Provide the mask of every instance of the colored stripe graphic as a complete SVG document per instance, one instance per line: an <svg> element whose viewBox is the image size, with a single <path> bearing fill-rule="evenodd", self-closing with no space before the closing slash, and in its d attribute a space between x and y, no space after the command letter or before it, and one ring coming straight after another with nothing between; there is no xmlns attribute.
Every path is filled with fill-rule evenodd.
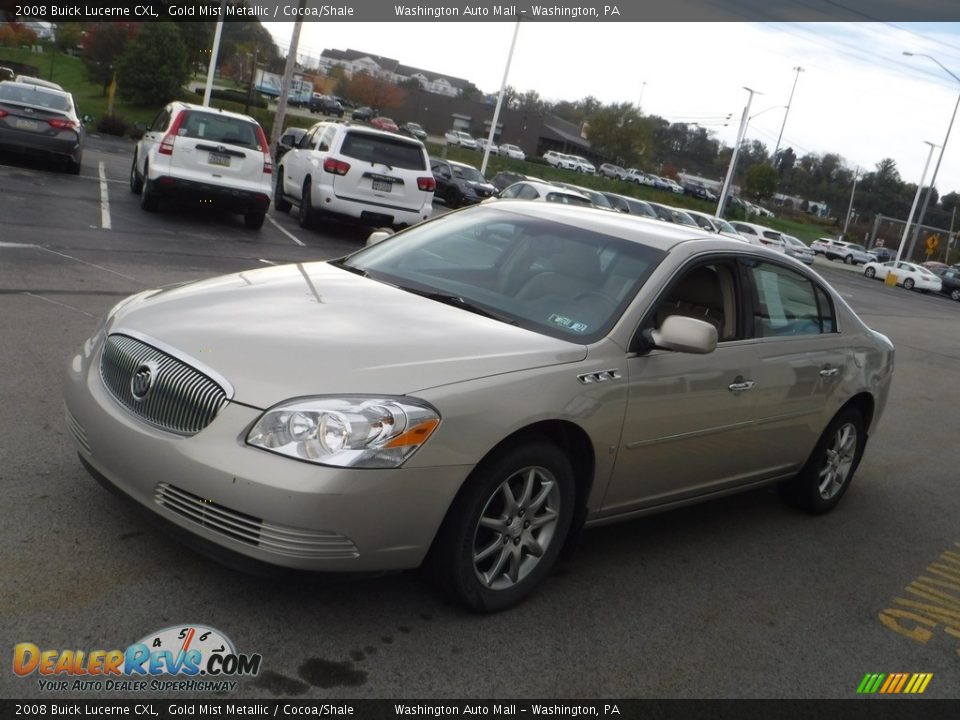
<svg viewBox="0 0 960 720"><path fill-rule="evenodd" d="M857 694L923 694L933 677L933 673L866 673L857 688Z"/></svg>

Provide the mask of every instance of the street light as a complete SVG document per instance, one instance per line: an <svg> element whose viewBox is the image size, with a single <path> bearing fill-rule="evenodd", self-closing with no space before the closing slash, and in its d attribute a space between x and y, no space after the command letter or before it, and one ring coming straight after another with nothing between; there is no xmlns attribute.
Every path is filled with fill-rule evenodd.
<svg viewBox="0 0 960 720"><path fill-rule="evenodd" d="M928 192L926 193L908 250L907 257L912 257L912 252L917 241L924 218L935 184L938 172L960 103L960 96L959 94L946 133L931 179ZM923 53L914 53L903 50L903 55L925 57L931 60L960 84L960 78L946 67L938 60L930 55Z"/></svg>
<svg viewBox="0 0 960 720"><path fill-rule="evenodd" d="M920 181L907 220L901 240L898 246L898 251L895 259L898 263L901 259L904 245L908 236L912 217L916 209L922 189L934 148L938 146L928 141L924 141L930 148ZM920 226L919 220L916 228ZM908 252L908 259L911 255Z"/></svg>
<svg viewBox="0 0 960 720"><path fill-rule="evenodd" d="M800 73L804 71L804 67L796 66L792 69L796 71L796 74L786 108L787 112L785 113L780 133L778 137L774 152L774 157L776 157L780 144L791 105L799 76Z"/></svg>
<svg viewBox="0 0 960 720"><path fill-rule="evenodd" d="M749 112L754 94L761 94L754 90L744 86L744 89L748 91L749 95L748 100L742 113L741 122L736 142L733 149L730 162L726 176L723 183L716 212L717 217L722 218L726 202L739 153L749 119Z"/></svg>

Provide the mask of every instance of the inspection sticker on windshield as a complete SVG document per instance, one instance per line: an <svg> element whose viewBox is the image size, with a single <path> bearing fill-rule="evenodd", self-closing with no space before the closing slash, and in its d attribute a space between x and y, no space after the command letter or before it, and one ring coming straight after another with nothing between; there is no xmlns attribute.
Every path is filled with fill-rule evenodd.
<svg viewBox="0 0 960 720"><path fill-rule="evenodd" d="M577 333L585 333L588 329L588 325L585 323L576 321L568 317L552 313L548 320L549 323L555 324Z"/></svg>

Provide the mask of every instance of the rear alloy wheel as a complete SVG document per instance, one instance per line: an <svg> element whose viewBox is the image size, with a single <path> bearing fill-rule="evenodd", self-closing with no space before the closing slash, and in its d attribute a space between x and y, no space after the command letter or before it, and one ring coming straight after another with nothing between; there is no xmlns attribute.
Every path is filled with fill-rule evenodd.
<svg viewBox="0 0 960 720"><path fill-rule="evenodd" d="M874 278L876 274L876 270L872 267L867 267L864 272L865 277L870 278Z"/></svg>
<svg viewBox="0 0 960 720"><path fill-rule="evenodd" d="M311 180L307 179L304 184L301 199L298 210L298 220L301 227L306 228L312 227L315 221L316 214L312 206L311 198L312 194L311 185Z"/></svg>
<svg viewBox="0 0 960 720"><path fill-rule="evenodd" d="M853 264L853 257L852 255L848 255L844 257L844 263L849 265Z"/></svg>
<svg viewBox="0 0 960 720"><path fill-rule="evenodd" d="M130 175L130 189L132 193L139 195L143 189L143 180L140 176L137 170L137 158L135 153L131 166Z"/></svg>
<svg viewBox="0 0 960 720"><path fill-rule="evenodd" d="M950 297L955 301L960 301L960 289L955 289L950 292Z"/></svg>
<svg viewBox="0 0 960 720"><path fill-rule="evenodd" d="M449 593L470 609L479 612L496 612L516 604L528 596L550 571L560 553L572 523L575 499L573 471L566 455L555 445L543 439L507 447L482 463L468 480L454 502L435 541L430 560L437 578Z"/></svg>
<svg viewBox="0 0 960 720"><path fill-rule="evenodd" d="M248 229L255 230L261 229L265 221L266 211L255 211L251 210L245 214L244 219L245 225Z"/></svg>
<svg viewBox="0 0 960 720"><path fill-rule="evenodd" d="M912 290L915 285L915 281L911 278L906 278L903 283L903 287L908 290Z"/></svg>
<svg viewBox="0 0 960 720"><path fill-rule="evenodd" d="M832 509L839 501L848 488L860 461L866 440L866 429L862 415L854 406L842 409L824 432L803 468L795 477L781 484L781 494L788 503L814 514L822 514Z"/></svg>
<svg viewBox="0 0 960 720"><path fill-rule="evenodd" d="M152 183L149 178L148 168L145 164L143 185L140 200L141 208L146 211L151 212L158 210L159 206L159 199L152 187Z"/></svg>
<svg viewBox="0 0 960 720"><path fill-rule="evenodd" d="M277 168L274 196L274 207L278 212L285 213L291 209L292 205L289 200L286 199L283 192L283 184L282 180L284 171L283 167Z"/></svg>

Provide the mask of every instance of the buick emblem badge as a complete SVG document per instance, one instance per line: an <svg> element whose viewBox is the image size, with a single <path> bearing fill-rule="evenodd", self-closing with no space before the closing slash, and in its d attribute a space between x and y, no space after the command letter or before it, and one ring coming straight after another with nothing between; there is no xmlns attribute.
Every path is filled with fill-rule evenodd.
<svg viewBox="0 0 960 720"><path fill-rule="evenodd" d="M134 372L130 384L130 388L132 396L135 401L142 402L148 397L154 385L158 368L155 362L149 361L139 365Z"/></svg>

